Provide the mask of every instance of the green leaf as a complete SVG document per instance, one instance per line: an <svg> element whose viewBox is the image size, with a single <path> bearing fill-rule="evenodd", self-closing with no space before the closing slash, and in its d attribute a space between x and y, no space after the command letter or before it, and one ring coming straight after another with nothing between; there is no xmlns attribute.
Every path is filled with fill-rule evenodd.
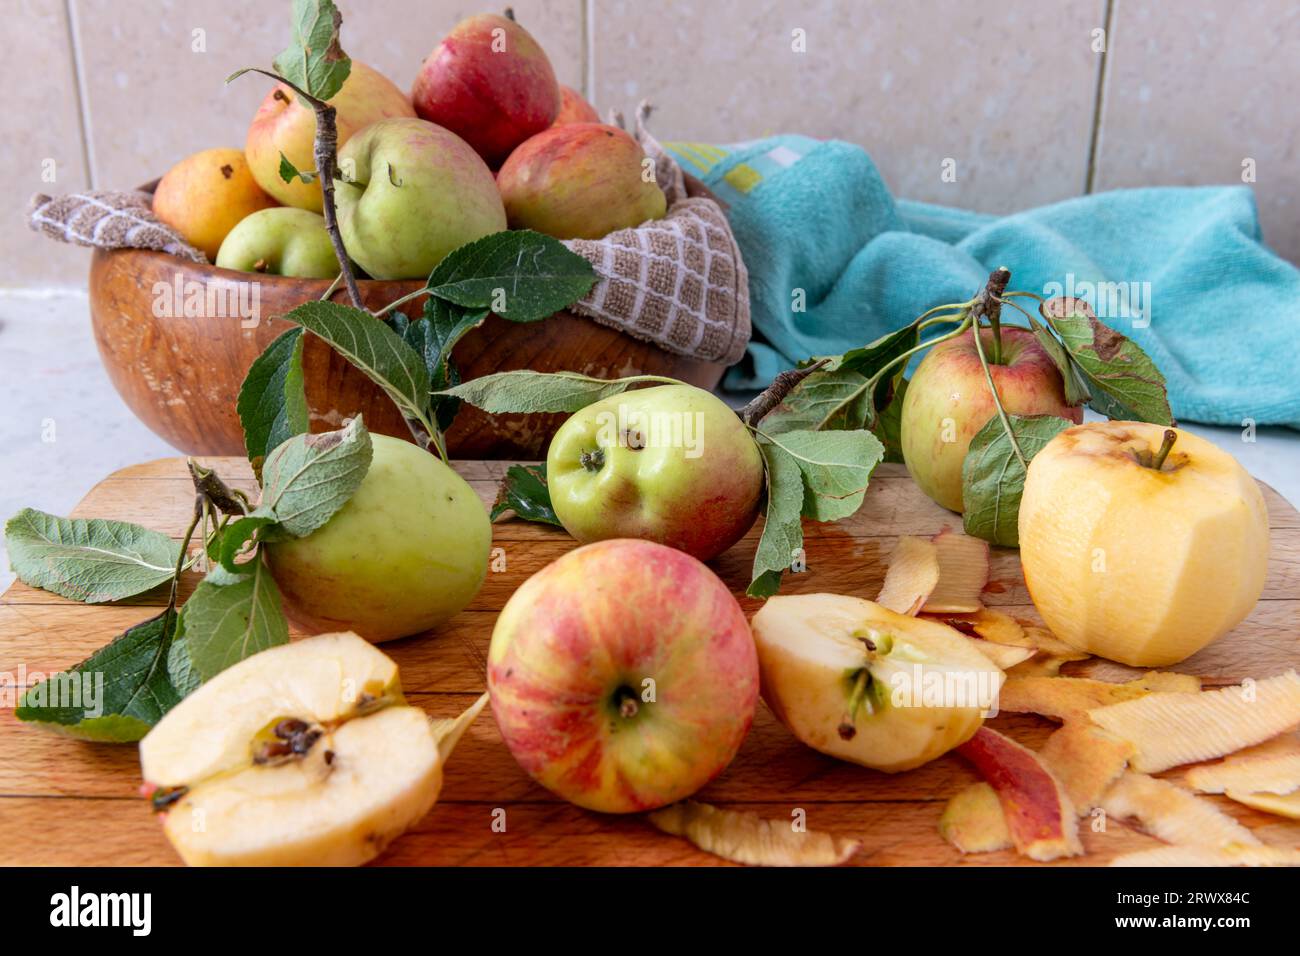
<svg viewBox="0 0 1300 956"><path fill-rule="evenodd" d="M287 157L283 152L281 152L278 173L281 180L286 184L298 179L305 183L315 182L317 176L315 172L299 170Z"/></svg>
<svg viewBox="0 0 1300 956"><path fill-rule="evenodd" d="M872 471L883 457L884 449L879 440L868 430L849 431L792 431L766 437L793 460L802 474L806 492L802 507L802 516L819 521L834 521L854 514L862 504Z"/></svg>
<svg viewBox="0 0 1300 956"><path fill-rule="evenodd" d="M1042 313L1089 384L1091 394L1090 407L1113 419L1135 420L1164 425L1173 424L1164 377L1143 350L1131 340L1097 320L1090 307L1081 300L1062 297L1045 303Z"/></svg>
<svg viewBox="0 0 1300 956"><path fill-rule="evenodd" d="M260 516L273 515L277 524L292 536L301 537L324 525L334 513L346 503L360 485L370 465L373 453L371 439L359 415L342 429L324 433L295 436L276 448L267 458L264 466L262 499L256 513Z"/></svg>
<svg viewBox="0 0 1300 956"><path fill-rule="evenodd" d="M531 322L543 319L579 300L590 291L598 278L591 264L555 239L529 230L515 230L496 233L455 249L441 261L430 276L427 285L432 295L470 310L490 310L507 319L518 322Z"/></svg>
<svg viewBox="0 0 1300 956"><path fill-rule="evenodd" d="M511 465L500 485L496 499L490 511L490 520L495 521L506 512L512 512L521 519L563 527L554 511L549 494L546 476L546 464L536 465Z"/></svg>
<svg viewBox="0 0 1300 956"><path fill-rule="evenodd" d="M1053 332L1030 313L1024 311L1032 332L1038 342L1054 363L1062 377L1064 397L1069 405L1083 405L1090 400L1090 391L1077 364Z"/></svg>
<svg viewBox="0 0 1300 956"><path fill-rule="evenodd" d="M244 434L246 450L250 461L256 466L273 449L292 436L309 431L310 416L306 398L302 362L303 336L301 328L292 328L278 337L254 360L241 386L236 406Z"/></svg>
<svg viewBox="0 0 1300 956"><path fill-rule="evenodd" d="M118 600L143 593L171 579L180 553L180 546L165 535L134 524L110 520L61 518L29 508L13 516L5 525L5 540L12 569L22 582L86 604Z"/></svg>
<svg viewBox="0 0 1300 956"><path fill-rule="evenodd" d="M221 671L255 653L288 641L288 630L279 592L261 555L240 568L243 573L234 576L219 567L201 582L184 606L184 639L190 667L205 682Z"/></svg>
<svg viewBox="0 0 1300 956"><path fill-rule="evenodd" d="M350 74L351 62L342 49L339 40L342 17L332 0L294 0L292 20L293 38L291 44L273 60L274 69L283 77L318 99L329 101L337 94Z"/></svg>
<svg viewBox="0 0 1300 956"><path fill-rule="evenodd" d="M774 434L795 431L810 431L866 428L873 417L871 392L867 387L869 377L851 369L827 371L823 369L808 375L775 409L762 419L760 425L767 434Z"/></svg>
<svg viewBox="0 0 1300 956"><path fill-rule="evenodd" d="M432 389L439 390L460 384L460 377L452 361L452 353L456 345L466 333L482 324L490 313L486 310L471 311L441 299L430 297L425 300L422 318L411 321L402 312L393 317L393 327L414 350L423 357L428 370ZM450 427L461 404L456 398L431 396L430 409L435 416L439 428L445 432Z"/></svg>
<svg viewBox="0 0 1300 956"><path fill-rule="evenodd" d="M884 446L884 461L889 462L900 463L904 461L901 446L901 432L902 410L909 381L901 375L886 406L879 413L872 431Z"/></svg>
<svg viewBox="0 0 1300 956"><path fill-rule="evenodd" d="M845 352L836 366L839 370L856 372L867 378L873 376L920 343L919 319L906 326L883 336L866 346ZM884 407L892 391L894 376L884 376L877 385L873 398L877 408ZM905 366L899 366L898 377L904 373Z"/></svg>
<svg viewBox="0 0 1300 956"><path fill-rule="evenodd" d="M759 447L764 459L767 479L767 501L764 526L754 558L751 581L746 594L755 597L769 597L778 591L783 573L791 567L796 555L803 547L801 514L805 497L804 483L801 470L795 459L778 446L766 441L759 441Z"/></svg>
<svg viewBox="0 0 1300 956"><path fill-rule="evenodd" d="M380 387L408 418L426 422L431 386L429 373L422 358L396 331L366 311L326 301L314 301L300 305L285 315L287 320L298 324L325 340Z"/></svg>
<svg viewBox="0 0 1300 956"><path fill-rule="evenodd" d="M632 385L648 379L644 376L607 380L570 372L546 373L521 370L496 373L470 380L452 388L439 391L435 395L458 398L489 413L573 412L602 399L623 392Z"/></svg>
<svg viewBox="0 0 1300 956"><path fill-rule="evenodd" d="M134 626L69 671L57 674L24 693L14 713L19 718L81 739L112 742L137 742L181 699L181 693L172 685L166 664L177 622L177 612L170 606L162 614Z"/></svg>
<svg viewBox="0 0 1300 956"><path fill-rule="evenodd" d="M1018 512L1022 496L1027 464L1051 439L1075 423L1052 416L1008 416L1016 441L1024 459L1022 463L999 417L995 414L972 439L962 469L964 515L963 522L966 533L1000 545L1018 547Z"/></svg>
<svg viewBox="0 0 1300 956"><path fill-rule="evenodd" d="M234 574L242 573L241 567L234 562L245 547L260 531L278 523L273 510L260 508L250 514L236 519L228 524L222 532L209 545L208 552L211 559L218 561L227 572Z"/></svg>
<svg viewBox="0 0 1300 956"><path fill-rule="evenodd" d="M167 669L170 681L182 698L189 695L203 683L203 679L194 667L188 648L188 644L184 636L184 610L182 608L177 625L177 630L168 652Z"/></svg>

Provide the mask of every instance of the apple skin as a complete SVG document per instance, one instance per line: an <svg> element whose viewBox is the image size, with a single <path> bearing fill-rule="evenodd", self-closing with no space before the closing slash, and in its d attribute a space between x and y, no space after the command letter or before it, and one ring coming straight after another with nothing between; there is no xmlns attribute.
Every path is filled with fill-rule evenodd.
<svg viewBox="0 0 1300 956"><path fill-rule="evenodd" d="M719 774L732 760L752 724L759 691L759 671L754 643L741 608L723 582L704 565L680 551L640 540L611 540L583 547L568 553L531 577L509 599L496 622L489 650L487 680L493 712L504 741L522 768L538 783L579 806L609 814L652 810L690 796ZM654 701L646 701L646 679L653 681Z"/></svg>
<svg viewBox="0 0 1300 956"><path fill-rule="evenodd" d="M1268 512L1258 485L1231 455L1193 434L1175 429L1177 438L1162 471L1144 465L1161 445L1165 427L1146 423L1113 421L1078 425L1054 437L1030 462L1018 517L1021 559L1028 590L1044 621L1059 638L1082 650L1136 667L1161 667L1181 661L1231 630L1249 614L1263 590L1269 550Z"/></svg>
<svg viewBox="0 0 1300 956"><path fill-rule="evenodd" d="M517 22L494 14L479 14L460 21L423 62L410 95L419 116L448 129L465 139L493 169L499 166L517 145L553 124L561 106L561 93L550 61L536 40Z"/></svg>
<svg viewBox="0 0 1300 956"><path fill-rule="evenodd" d="M369 470L352 498L320 528L305 537L282 540L266 545L266 556L292 617L316 631L350 630L375 643L415 634L437 626L458 613L475 597L485 577L491 546L491 525L479 497L461 477L433 455L406 441L372 433L373 457Z"/></svg>
<svg viewBox="0 0 1300 956"><path fill-rule="evenodd" d="M561 83L561 106L553 125L558 125L581 122L600 123L600 117L595 108L575 90Z"/></svg>
<svg viewBox="0 0 1300 956"><path fill-rule="evenodd" d="M364 129L340 152L340 164L354 180L337 182L336 191L341 236L349 255L375 279L426 278L437 264L456 247L507 228L505 213L491 173L481 159L461 138L441 127L417 118L383 120Z"/></svg>
<svg viewBox="0 0 1300 956"><path fill-rule="evenodd" d="M662 218L666 211L666 197L653 178L648 182L643 179L644 152L632 137L618 128L597 123L570 123L550 128L521 144L500 169L497 179L511 228L535 230L559 239L598 239L618 229L635 227L648 220Z"/></svg>
<svg viewBox="0 0 1300 956"><path fill-rule="evenodd" d="M687 385L665 385L631 391L601 400L573 414L557 431L547 451L547 477L553 508L567 532L582 544L612 538L640 538L677 548L701 560L710 560L742 538L756 520L764 488L764 469L760 451L735 413L710 392ZM652 421L668 422L690 423L691 434L698 443L698 455L683 442L654 441ZM624 423L644 435L639 449L619 431ZM597 467L583 458L599 451L604 461Z"/></svg>
<svg viewBox="0 0 1300 956"><path fill-rule="evenodd" d="M153 195L152 208L157 217L175 230L191 245L203 252L210 261L214 260L225 238L236 225L250 214L276 206L276 200L262 190L254 178L242 150L231 148L216 148L195 153L172 167L160 180Z"/></svg>
<svg viewBox="0 0 1300 956"><path fill-rule="evenodd" d="M281 152L300 171L310 171L316 168L314 153L316 123L314 111L300 102L294 92L284 84L278 84L262 102L248 130L245 150L252 173L260 187L283 204L318 212L324 209L319 183L303 183L298 178L286 184L279 174ZM361 128L385 118L414 117L415 113L406 94L376 70L354 59L349 76L338 93L328 102L335 107L339 150Z"/></svg>
<svg viewBox="0 0 1300 956"><path fill-rule="evenodd" d="M323 217L307 210L290 207L277 207L262 210L246 217L228 234L217 255L215 265L222 268L272 275L317 278L333 278L339 273L339 265Z"/></svg>
<svg viewBox="0 0 1300 956"><path fill-rule="evenodd" d="M904 397L901 426L902 455L912 477L927 496L951 511L962 513L962 466L972 438L997 412L975 345L973 334L968 333L930 348L913 376ZM1024 416L1052 415L1077 423L1082 422L1083 408L1066 403L1060 373L1029 330L1003 326L1001 333L1003 362L989 368L1007 414ZM986 328L981 335L986 357L991 354L992 332ZM945 435L945 419L952 419L952 433Z"/></svg>

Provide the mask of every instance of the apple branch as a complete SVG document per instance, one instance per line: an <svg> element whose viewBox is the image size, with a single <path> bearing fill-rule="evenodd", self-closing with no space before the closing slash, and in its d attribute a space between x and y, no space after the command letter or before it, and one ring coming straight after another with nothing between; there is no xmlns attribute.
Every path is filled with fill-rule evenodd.
<svg viewBox="0 0 1300 956"><path fill-rule="evenodd" d="M771 385L737 412L742 421L749 426L755 426L784 399L797 385L814 372L819 370L828 363L829 359L824 358L804 368L787 370L777 375Z"/></svg>

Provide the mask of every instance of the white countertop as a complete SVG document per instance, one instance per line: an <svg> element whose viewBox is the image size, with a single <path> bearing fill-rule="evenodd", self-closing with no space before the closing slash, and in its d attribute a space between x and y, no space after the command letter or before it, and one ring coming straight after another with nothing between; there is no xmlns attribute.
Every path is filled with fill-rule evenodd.
<svg viewBox="0 0 1300 956"><path fill-rule="evenodd" d="M27 506L63 516L102 478L124 466L180 453L137 421L118 396L101 365L91 331L85 292L0 292L0 522ZM1259 428L1254 442L1244 442L1241 429L1190 425L1184 426L1229 451L1251 472L1300 508L1300 432L1279 428ZM0 590L13 580L0 544Z"/></svg>

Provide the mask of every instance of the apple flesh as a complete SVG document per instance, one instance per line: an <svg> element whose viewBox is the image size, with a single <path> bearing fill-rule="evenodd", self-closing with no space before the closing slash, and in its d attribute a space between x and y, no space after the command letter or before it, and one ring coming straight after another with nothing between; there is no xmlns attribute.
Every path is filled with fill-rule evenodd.
<svg viewBox="0 0 1300 956"><path fill-rule="evenodd" d="M575 90L565 85L561 85L561 106L553 125L558 125L581 122L589 122L596 123L600 122L600 117L595 108Z"/></svg>
<svg viewBox="0 0 1300 956"><path fill-rule="evenodd" d="M186 158L171 168L159 181L153 196L152 207L156 217L177 231L186 242L203 252L210 261L214 260L226 236L247 216L276 205L276 201L262 189L254 178L242 150L230 148L216 148L202 151Z"/></svg>
<svg viewBox="0 0 1300 956"><path fill-rule="evenodd" d="M717 556L745 535L757 517L764 486L764 467L759 449L735 413L713 394L685 384L650 387L609 397L575 413L558 429L547 451L547 477L553 507L564 528L577 540L584 543L613 538L639 538L678 548L703 561Z"/></svg>
<svg viewBox="0 0 1300 956"><path fill-rule="evenodd" d="M997 412L976 348L973 331L930 348L910 381L904 398L901 425L901 443L904 460L913 479L926 495L950 511L963 512L962 467L972 438ZM1060 372L1029 330L1003 326L1001 330L1002 362L992 365L993 336L990 329L981 330L981 340L999 396L1008 415L1053 415L1077 423L1082 422L1083 407L1066 404Z"/></svg>
<svg viewBox="0 0 1300 956"><path fill-rule="evenodd" d="M959 633L941 624L903 615L864 599L831 593L771 597L751 621L761 667L763 700L800 741L821 753L886 772L900 772L923 765L970 739L982 725L984 711L992 706L1002 682L1002 672Z"/></svg>
<svg viewBox="0 0 1300 956"><path fill-rule="evenodd" d="M340 154L340 165L349 179L336 184L340 229L348 254L376 279L426 278L450 250L506 228L506 216L491 173L475 151L454 134L431 123L414 118L387 120L371 125L349 141Z"/></svg>
<svg viewBox="0 0 1300 956"><path fill-rule="evenodd" d="M272 275L317 278L332 278L339 273L339 265L323 217L307 210L290 207L278 207L262 210L244 218L225 238L214 263L221 268Z"/></svg>
<svg viewBox="0 0 1300 956"><path fill-rule="evenodd" d="M316 630L350 630L375 643L426 631L448 620L474 599L485 577L491 544L491 528L485 509L470 485L435 456L406 441L372 433L373 460L358 490L330 520L311 534L267 544L266 553L274 577L287 602L291 616Z"/></svg>
<svg viewBox="0 0 1300 956"><path fill-rule="evenodd" d="M696 792L729 765L751 725L759 691L758 663L744 614L725 584L702 563L679 551L645 541L615 540L588 545L566 554L531 577L510 598L496 622L489 650L487 680L493 712L505 742L522 768L541 785L583 808L610 813L640 812L671 804Z"/></svg>
<svg viewBox="0 0 1300 956"><path fill-rule="evenodd" d="M1262 593L1267 569L1269 538L1267 510L1258 485L1231 455L1193 434L1180 430L1161 468L1152 467L1167 430L1161 426L1135 422L1094 422L1068 429L1051 440L1029 464L1018 520L1023 571L1032 599L1048 627L1070 646L1136 667L1158 667L1180 662L1231 630L1246 617Z"/></svg>
<svg viewBox="0 0 1300 956"><path fill-rule="evenodd" d="M512 153L499 172L498 182L511 228L532 229L560 239L598 239L618 229L635 227L649 220L663 218L667 199L655 180L644 152L632 137L620 129L597 123L571 123L555 126L527 140Z"/></svg>
<svg viewBox="0 0 1300 956"><path fill-rule="evenodd" d="M518 144L553 124L561 107L561 93L551 64L537 41L514 20L491 14L482 14L460 21L424 61L413 85L411 97L419 117L449 129L469 143L490 166L497 168Z"/></svg>
<svg viewBox="0 0 1300 956"><path fill-rule="evenodd" d="M323 202L318 182L304 183L296 177L287 184L280 176L281 153L300 171L309 172L316 169L314 153L316 122L314 110L303 104L289 87L279 83L264 99L249 128L245 145L245 152L254 177L263 190L285 205L322 212ZM363 63L353 60L350 73L339 92L329 102L335 109L339 149L361 128L385 118L413 117L415 113L407 96L387 78Z"/></svg>

